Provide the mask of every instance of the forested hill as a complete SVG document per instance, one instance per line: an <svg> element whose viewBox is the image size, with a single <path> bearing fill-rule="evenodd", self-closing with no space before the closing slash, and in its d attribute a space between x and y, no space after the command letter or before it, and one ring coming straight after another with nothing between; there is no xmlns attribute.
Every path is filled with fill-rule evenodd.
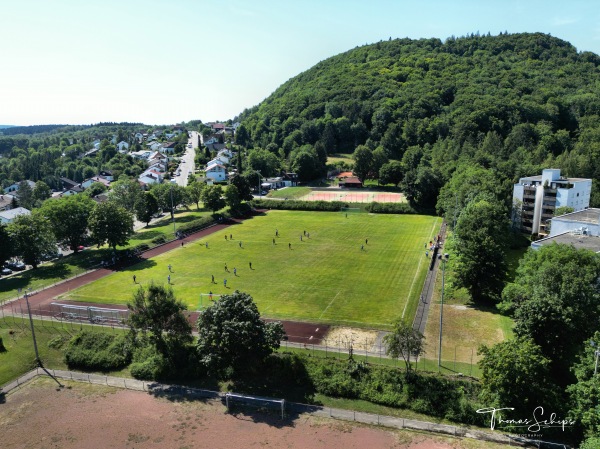
<svg viewBox="0 0 600 449"><path fill-rule="evenodd" d="M571 44L548 35L537 33L471 37L419 40L397 39L359 47L326 60L285 83L259 105L242 113L239 118L243 125L242 134L248 146L266 148L283 156L304 145L323 146L328 153L353 152L358 145L365 144L373 150L381 146L390 158L404 161L406 187L413 200L434 202L440 187L444 185L461 162L478 163L485 168L496 170L507 194L511 183L517 176L538 174L542 166L562 168L565 175L600 178L600 56L589 52L579 53ZM424 186L432 192L409 191Z"/></svg>

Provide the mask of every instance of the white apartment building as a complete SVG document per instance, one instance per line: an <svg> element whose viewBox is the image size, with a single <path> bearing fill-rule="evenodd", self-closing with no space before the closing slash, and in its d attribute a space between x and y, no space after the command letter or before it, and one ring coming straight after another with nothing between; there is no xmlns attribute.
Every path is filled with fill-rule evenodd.
<svg viewBox="0 0 600 449"><path fill-rule="evenodd" d="M555 209L564 206L572 207L576 213L589 207L592 184L592 179L576 178L568 178L560 176L560 169L544 169L541 175L521 178L518 183L513 186L513 222L519 226L523 232L534 234L546 234L545 225L554 215Z"/></svg>

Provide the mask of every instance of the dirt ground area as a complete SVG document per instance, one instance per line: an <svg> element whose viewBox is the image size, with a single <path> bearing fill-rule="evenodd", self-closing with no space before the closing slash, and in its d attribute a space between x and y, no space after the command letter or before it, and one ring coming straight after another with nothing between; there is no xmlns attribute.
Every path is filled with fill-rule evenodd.
<svg viewBox="0 0 600 449"><path fill-rule="evenodd" d="M3 449L31 448L48 449L147 448L176 449L209 448L213 449L266 447L279 448L319 448L328 449L341 448L458 449L499 447L474 441L432 436L406 431L397 431L302 415L291 419L281 420L275 416L261 413L229 414L220 402L186 401L179 398L157 398L147 393L79 383L66 383L67 388L59 389L51 379L39 378L19 390L15 390L0 401L0 425Z"/></svg>
<svg viewBox="0 0 600 449"><path fill-rule="evenodd" d="M370 351L376 340L378 332L374 331L343 327L335 327L328 332L325 338L322 338L321 345L325 345L342 348L348 350L351 343L353 349L357 351Z"/></svg>

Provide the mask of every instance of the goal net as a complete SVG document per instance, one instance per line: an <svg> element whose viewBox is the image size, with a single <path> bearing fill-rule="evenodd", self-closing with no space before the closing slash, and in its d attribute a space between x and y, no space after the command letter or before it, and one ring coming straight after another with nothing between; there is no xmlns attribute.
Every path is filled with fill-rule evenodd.
<svg viewBox="0 0 600 449"><path fill-rule="evenodd" d="M214 301L218 300L221 296L220 294L206 293L201 293L200 296L199 300L198 311L202 310L204 308L209 307L212 303Z"/></svg>
<svg viewBox="0 0 600 449"><path fill-rule="evenodd" d="M281 413L281 419L284 419L285 413L285 399L280 399L268 398L256 396L252 396L233 393L226 393L225 397L227 409L229 412L235 407L247 407L256 409L267 412L271 411L276 411L278 414Z"/></svg>

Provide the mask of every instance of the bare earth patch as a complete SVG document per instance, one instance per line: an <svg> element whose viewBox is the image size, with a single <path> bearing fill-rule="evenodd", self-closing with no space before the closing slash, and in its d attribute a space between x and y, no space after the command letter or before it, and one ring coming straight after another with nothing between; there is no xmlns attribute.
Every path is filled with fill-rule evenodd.
<svg viewBox="0 0 600 449"><path fill-rule="evenodd" d="M360 351L371 350L376 340L378 332L374 331L353 328L341 327L336 327L331 329L320 344L340 348L348 350L351 344L354 351Z"/></svg>
<svg viewBox="0 0 600 449"><path fill-rule="evenodd" d="M209 448L213 449L266 447L279 448L345 448L454 449L500 447L472 441L426 435L405 431L397 431L302 415L293 419L281 420L274 416L258 413L229 415L220 402L187 401L155 397L147 393L67 382L67 388L58 390L53 380L40 378L6 396L6 401L0 405L0 422L3 449L30 448L92 449L103 448L158 448L162 449Z"/></svg>

